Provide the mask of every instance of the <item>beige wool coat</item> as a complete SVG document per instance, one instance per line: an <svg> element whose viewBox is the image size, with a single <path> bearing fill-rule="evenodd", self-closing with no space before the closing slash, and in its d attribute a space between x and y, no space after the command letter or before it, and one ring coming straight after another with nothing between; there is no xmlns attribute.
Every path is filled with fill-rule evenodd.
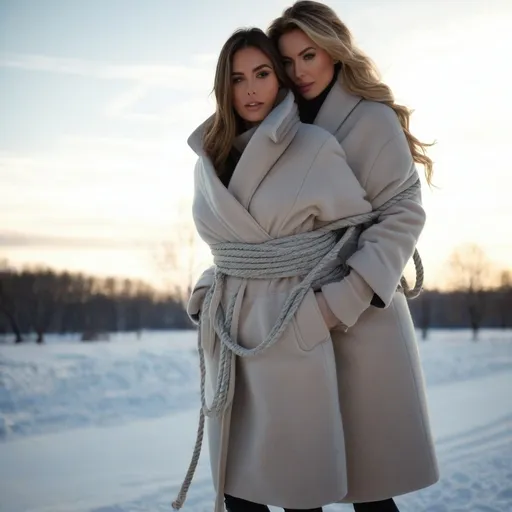
<svg viewBox="0 0 512 512"><path fill-rule="evenodd" d="M351 502L375 501L414 491L433 484L440 479L430 426L423 378L414 329L406 299L397 288L405 266L412 254L425 223L425 216L419 193L416 199L403 200L382 215L379 221L361 234L357 250L348 260L351 270L350 275L339 282L323 285L322 291L333 312L348 329L340 328L330 332L334 357L344 435L348 492L338 501ZM406 188L418 178L408 145L396 116L390 108L382 104L364 100L345 91L340 82L331 89L314 123L333 134L344 151L347 162L365 191L367 199L375 209ZM193 320L197 320L205 291L212 283L212 269L207 269L198 281L189 301L188 312ZM317 191L316 200L320 208L326 201L322 191ZM320 486L324 475L319 474L316 480Z"/></svg>
<svg viewBox="0 0 512 512"><path fill-rule="evenodd" d="M347 492L347 477L343 421L339 406L336 359L330 333L320 312L314 291L310 289L283 335L275 345L256 357L236 358L235 375L231 385L232 405L223 418L206 418L213 478L218 495L216 510L222 510L223 492L254 502L289 508L315 508L343 499ZM311 230L322 224L372 210L363 189L347 164L343 150L334 137L323 129L300 123L294 97L290 92L249 137L244 135L237 139L243 151L227 189L221 182L202 148L202 126L189 139L189 145L200 155L195 171L194 220L200 236L209 244L229 241L254 243ZM234 314L232 336L242 346L252 348L260 344L270 331L288 294L299 278L245 280L228 276L222 304L225 311L230 297L243 286ZM216 382L220 344L206 315L200 326L207 371L207 401ZM196 287L196 301L199 289L211 285L211 274L206 273Z"/></svg>
<svg viewBox="0 0 512 512"><path fill-rule="evenodd" d="M346 261L352 270L349 276L340 282L325 285L322 290L334 314L350 328L345 332L336 329L331 333L336 361L340 403L344 424L348 479L348 492L343 501L348 502L377 501L424 488L438 482L439 472L429 419L424 380L414 327L407 302L402 292L397 290L404 268L411 257L424 226L426 217L419 192L416 198L404 200L387 210L375 224L363 231L359 239L358 250ZM419 178L403 130L393 110L384 104L363 100L342 88L341 77L329 93L314 122L334 135L345 151L348 163L362 185L373 208L377 208ZM369 304L375 295L382 301L379 308Z"/></svg>

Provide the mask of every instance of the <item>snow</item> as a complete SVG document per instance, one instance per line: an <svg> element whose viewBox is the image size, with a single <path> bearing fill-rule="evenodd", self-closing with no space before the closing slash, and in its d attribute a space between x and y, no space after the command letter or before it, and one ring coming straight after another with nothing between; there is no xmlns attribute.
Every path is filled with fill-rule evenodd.
<svg viewBox="0 0 512 512"><path fill-rule="evenodd" d="M73 428L78 426L119 424L142 417L156 417L174 411L197 406L198 388L197 382L198 374L194 331L148 334L139 340L134 336L114 336L112 342L80 343L73 338L51 339L47 345L0 346L0 408L6 424L0 428L0 436L11 438Z"/></svg>
<svg viewBox="0 0 512 512"><path fill-rule="evenodd" d="M0 344L0 512L168 512L188 465L197 426L199 398L195 332L170 332L142 333L140 339L133 335L114 335L110 342L80 343L75 336L52 337L42 346L31 343L19 345ZM483 331L479 342L473 342L469 331L433 331L429 340L419 343L427 384L429 405L441 469L441 482L425 490L396 498L402 512L512 512L512 331ZM206 440L198 469L183 511L211 512L213 497ZM326 512L353 510L350 505L332 505L324 508Z"/></svg>

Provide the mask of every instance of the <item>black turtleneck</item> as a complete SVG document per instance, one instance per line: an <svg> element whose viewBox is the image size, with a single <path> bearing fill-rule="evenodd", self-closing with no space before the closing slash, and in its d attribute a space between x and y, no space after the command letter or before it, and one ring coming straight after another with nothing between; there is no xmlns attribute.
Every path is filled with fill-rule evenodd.
<svg viewBox="0 0 512 512"><path fill-rule="evenodd" d="M225 163L222 171L219 175L219 178L226 188L227 188L234 172L234 170L241 156L240 152L234 147L232 147Z"/></svg>
<svg viewBox="0 0 512 512"><path fill-rule="evenodd" d="M301 122L312 125L315 119L327 96L336 82L341 66L336 63L334 70L334 75L331 81L328 85L319 95L312 99L308 100L299 96L297 102L299 110L299 115Z"/></svg>

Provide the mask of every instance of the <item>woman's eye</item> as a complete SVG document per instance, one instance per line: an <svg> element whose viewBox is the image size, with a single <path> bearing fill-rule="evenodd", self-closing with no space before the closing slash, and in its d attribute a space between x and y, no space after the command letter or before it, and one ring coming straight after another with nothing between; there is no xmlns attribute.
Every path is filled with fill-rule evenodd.
<svg viewBox="0 0 512 512"><path fill-rule="evenodd" d="M268 76L269 74L269 72L267 71L263 71L261 72L256 76L259 78L264 78Z"/></svg>
<svg viewBox="0 0 512 512"><path fill-rule="evenodd" d="M242 78L240 77L235 77L234 79L233 77L233 82L234 84L238 83L242 81Z"/></svg>
<svg viewBox="0 0 512 512"><path fill-rule="evenodd" d="M313 53L309 53L304 55L304 60L312 60L315 56L315 54Z"/></svg>

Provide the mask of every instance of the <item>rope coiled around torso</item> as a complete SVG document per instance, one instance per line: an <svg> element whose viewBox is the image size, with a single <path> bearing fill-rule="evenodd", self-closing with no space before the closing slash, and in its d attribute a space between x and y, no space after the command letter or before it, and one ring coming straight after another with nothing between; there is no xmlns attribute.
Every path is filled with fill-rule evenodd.
<svg viewBox="0 0 512 512"><path fill-rule="evenodd" d="M198 344L201 378L201 406L196 442L191 462L186 476L177 498L173 503L173 508L179 509L183 506L199 457L202 444L205 416L214 417L221 416L229 405L228 396L232 367L230 363L233 354L242 357L251 357L261 353L275 344L287 328L308 291L322 284L342 279L350 271L345 263L337 261L341 249L359 233L357 229L377 221L382 212L401 201L415 196L420 186L419 180L374 211L333 222L316 230L275 239L256 244L228 242L211 245L215 266L214 282L205 295L201 312L201 320L209 314L216 335L220 341L219 365L216 388L211 404L206 405L205 388L205 370L204 353L199 329ZM272 279L298 277L303 278L290 292L273 327L265 339L256 347L249 349L242 347L231 338L233 314L238 292L229 299L225 314L220 302L223 295L225 280L229 276L245 279ZM403 275L400 283L406 298L416 298L421 291L423 280L423 268L419 254L416 249L413 257L416 270L416 282L414 288L410 289Z"/></svg>

